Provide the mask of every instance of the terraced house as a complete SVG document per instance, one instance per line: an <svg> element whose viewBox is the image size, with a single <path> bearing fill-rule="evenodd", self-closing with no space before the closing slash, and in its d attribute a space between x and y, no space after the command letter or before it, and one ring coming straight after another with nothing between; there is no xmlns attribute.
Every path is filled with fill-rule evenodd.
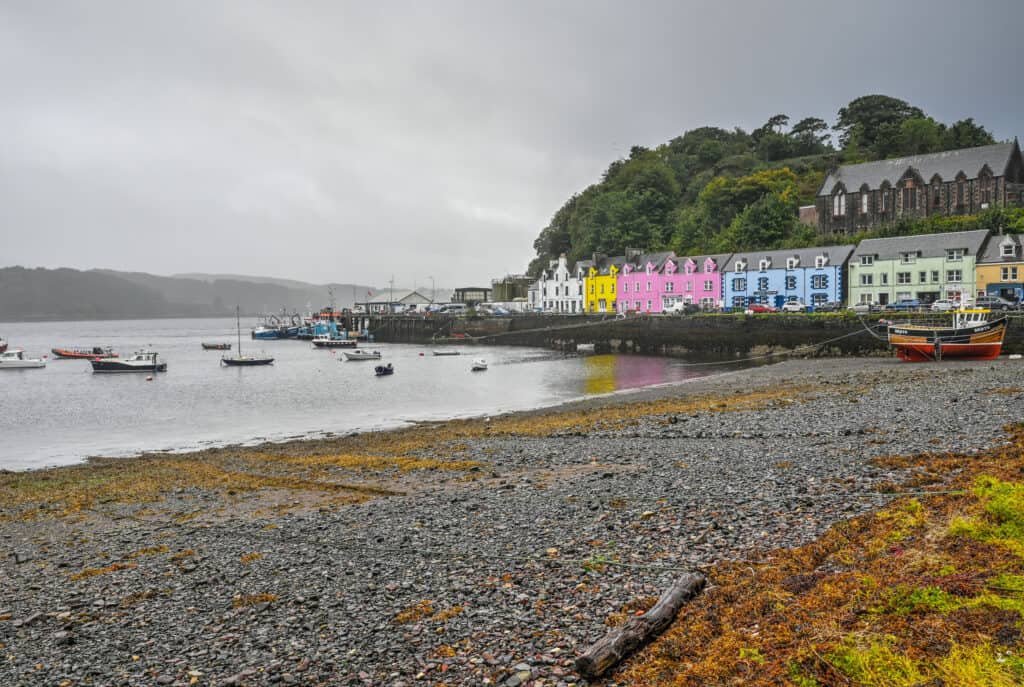
<svg viewBox="0 0 1024 687"><path fill-rule="evenodd" d="M534 309L539 308L546 312L567 313L572 314L584 312L584 283L591 261L580 261L570 267L565 254L561 254L557 261L549 261L549 267L541 273L539 278L531 288L530 302Z"/></svg>
<svg viewBox="0 0 1024 687"><path fill-rule="evenodd" d="M731 256L723 273L723 297L725 307L730 310L742 310L748 305L756 303L779 307L787 301L797 300L807 305L818 306L827 303L842 303L846 292L845 272L847 262L854 249L852 245L798 249L738 253Z"/></svg>
<svg viewBox="0 0 1024 687"><path fill-rule="evenodd" d="M990 236L985 249L976 266L976 287L977 295L999 296L1011 301L1019 301L1024 299L1024 249L1021 235L1005 234Z"/></svg>
<svg viewBox="0 0 1024 687"><path fill-rule="evenodd" d="M1011 142L837 167L829 173L817 195L816 203L819 231L824 234L851 233L887 224L901 218L920 218L935 215L959 215L974 214L989 208L1024 205L1024 165L1018 140Z"/></svg>
<svg viewBox="0 0 1024 687"><path fill-rule="evenodd" d="M617 311L617 279L626 261L625 255L610 258L601 254L594 254L592 262L587 271L584 284L586 313L613 313Z"/></svg>
<svg viewBox="0 0 1024 687"><path fill-rule="evenodd" d="M662 308L666 308L678 302L700 306L704 310L716 309L722 305L722 269L728 262L731 254L718 254L718 255L673 257L666 261L663 271L663 283Z"/></svg>
<svg viewBox="0 0 1024 687"><path fill-rule="evenodd" d="M855 249L849 263L849 281L850 303L875 303L884 305L901 300L918 299L923 305L943 298L958 299L965 295L972 296L975 292L975 265L984 248L989 233L984 230L863 240Z"/></svg>
<svg viewBox="0 0 1024 687"><path fill-rule="evenodd" d="M663 272L669 260L675 255L671 252L662 252L642 255L639 251L626 250L626 259L617 280L618 299L617 306L620 312L634 311L645 313L661 313L663 308L663 295L667 287L670 291L674 285L666 286Z"/></svg>

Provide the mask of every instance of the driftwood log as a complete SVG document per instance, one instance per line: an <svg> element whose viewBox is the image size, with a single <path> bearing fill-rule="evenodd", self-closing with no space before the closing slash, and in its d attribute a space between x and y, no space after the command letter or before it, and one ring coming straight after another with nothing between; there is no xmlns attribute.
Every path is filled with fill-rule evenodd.
<svg viewBox="0 0 1024 687"><path fill-rule="evenodd" d="M698 594L704 588L706 581L705 576L698 574L686 574L678 580L665 592L651 609L641 616L632 618L623 625L613 630L593 645L575 661L576 672L588 679L600 677L629 655L666 629L672 622L684 603Z"/></svg>

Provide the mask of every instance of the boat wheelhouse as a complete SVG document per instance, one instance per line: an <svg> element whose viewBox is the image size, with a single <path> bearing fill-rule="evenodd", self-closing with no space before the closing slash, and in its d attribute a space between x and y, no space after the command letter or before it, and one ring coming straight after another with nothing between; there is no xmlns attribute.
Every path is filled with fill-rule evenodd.
<svg viewBox="0 0 1024 687"><path fill-rule="evenodd" d="M14 349L0 353L0 369L18 369L41 368L46 366L46 359L35 359L25 357L23 349Z"/></svg>

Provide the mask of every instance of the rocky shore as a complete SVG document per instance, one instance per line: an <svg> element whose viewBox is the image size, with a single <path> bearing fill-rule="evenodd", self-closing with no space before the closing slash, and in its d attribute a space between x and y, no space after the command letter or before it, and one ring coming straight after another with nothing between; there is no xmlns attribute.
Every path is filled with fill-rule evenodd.
<svg viewBox="0 0 1024 687"><path fill-rule="evenodd" d="M515 416L422 426L401 432L243 449L227 448L176 457L152 456L69 469L0 476L0 685L580 685L572 659L619 622L644 609L680 574L728 560L760 560L768 550L807 543L834 523L884 505L907 474L871 463L872 457L931 451L971 452L1003 440L1003 426L1020 420L1022 361L909 365L886 359L799 360Z"/></svg>

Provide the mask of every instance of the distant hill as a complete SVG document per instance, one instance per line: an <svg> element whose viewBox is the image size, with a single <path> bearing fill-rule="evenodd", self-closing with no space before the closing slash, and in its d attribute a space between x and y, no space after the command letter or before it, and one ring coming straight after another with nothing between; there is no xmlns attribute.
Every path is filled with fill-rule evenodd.
<svg viewBox="0 0 1024 687"><path fill-rule="evenodd" d="M236 304L247 314L287 311L302 312L328 305L332 288L336 307L350 307L354 295L361 300L370 291L379 293L375 287L347 284L315 285L297 281L212 275L166 277L136 272L8 267L0 269L0 321L19 321L227 316L234 313Z"/></svg>

